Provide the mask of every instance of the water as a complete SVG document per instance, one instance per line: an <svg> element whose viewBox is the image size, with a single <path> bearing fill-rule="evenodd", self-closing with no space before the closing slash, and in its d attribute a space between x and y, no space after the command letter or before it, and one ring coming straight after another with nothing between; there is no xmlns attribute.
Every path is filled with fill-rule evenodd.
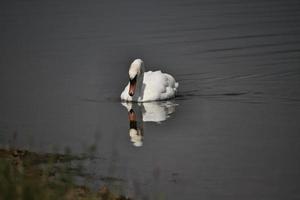
<svg viewBox="0 0 300 200"><path fill-rule="evenodd" d="M95 188L104 183L138 199L300 199L300 169L299 154L300 84L300 3L296 0L278 1L239 1L235 0L193 1L90 1L74 1L0 1L0 141L2 148L11 145L39 152L57 150L62 151L66 146L75 153L85 151L91 144L96 146L98 159L87 164L88 170L95 178L90 183ZM178 97L172 101L146 105L134 105L133 109L138 119L137 125L143 134L133 140L129 133L130 126L128 108L119 102L119 96L128 79L128 67L133 58L143 58L148 70L160 69L173 75L180 84ZM148 114L147 122L141 121L147 110Z"/></svg>

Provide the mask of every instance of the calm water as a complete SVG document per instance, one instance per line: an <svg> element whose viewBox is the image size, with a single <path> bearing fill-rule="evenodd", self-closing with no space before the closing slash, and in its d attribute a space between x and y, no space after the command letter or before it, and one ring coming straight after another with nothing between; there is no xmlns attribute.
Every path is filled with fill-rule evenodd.
<svg viewBox="0 0 300 200"><path fill-rule="evenodd" d="M300 4L298 0L274 1L205 0L127 1L32 1L1 1L0 6L0 144L2 148L12 145L33 151L41 152L68 147L75 153L84 151L91 145L96 145L98 158L85 165L92 176L91 185L96 188L104 183L136 199L289 199L300 199L300 51ZM133 58L143 58L148 70L160 69L173 75L180 84L178 97L172 101L139 105L121 104L119 96L128 79L128 67ZM129 135L130 107L138 119L136 125L139 135Z"/></svg>

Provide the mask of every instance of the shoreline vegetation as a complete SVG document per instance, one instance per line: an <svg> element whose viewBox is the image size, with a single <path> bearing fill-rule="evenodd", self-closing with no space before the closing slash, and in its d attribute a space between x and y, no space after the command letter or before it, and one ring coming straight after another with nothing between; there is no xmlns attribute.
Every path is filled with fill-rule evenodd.
<svg viewBox="0 0 300 200"><path fill-rule="evenodd" d="M40 154L24 150L14 149L0 149L0 200L13 199L41 199L45 200L60 199L71 200L75 199L82 200L133 200L124 196L115 194L109 190L107 186L101 186L96 192L84 185L79 185L75 183L75 177L82 172L81 166L72 166L70 162L83 160L89 157L85 155L81 156L74 156L69 153L63 154L52 154L48 153L44 154Z"/></svg>

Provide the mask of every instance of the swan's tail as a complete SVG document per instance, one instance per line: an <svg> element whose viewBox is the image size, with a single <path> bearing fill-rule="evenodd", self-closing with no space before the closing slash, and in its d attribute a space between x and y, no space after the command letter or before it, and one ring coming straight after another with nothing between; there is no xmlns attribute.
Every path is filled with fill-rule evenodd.
<svg viewBox="0 0 300 200"><path fill-rule="evenodd" d="M179 83L177 82L175 82L175 89L174 87L175 91L176 93L179 86Z"/></svg>

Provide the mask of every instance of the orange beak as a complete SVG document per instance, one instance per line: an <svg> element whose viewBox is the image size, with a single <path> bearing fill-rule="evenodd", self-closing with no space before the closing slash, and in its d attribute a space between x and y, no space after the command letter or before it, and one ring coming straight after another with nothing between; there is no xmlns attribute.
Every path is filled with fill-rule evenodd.
<svg viewBox="0 0 300 200"><path fill-rule="evenodd" d="M129 94L131 96L133 96L135 94L136 86L137 79L137 75L132 79L130 79Z"/></svg>
<svg viewBox="0 0 300 200"><path fill-rule="evenodd" d="M130 121L136 121L136 119L137 121L136 116L134 112L132 108L128 113L129 122Z"/></svg>
<svg viewBox="0 0 300 200"><path fill-rule="evenodd" d="M135 94L136 84L137 83L130 83L129 91L129 95L132 96Z"/></svg>

